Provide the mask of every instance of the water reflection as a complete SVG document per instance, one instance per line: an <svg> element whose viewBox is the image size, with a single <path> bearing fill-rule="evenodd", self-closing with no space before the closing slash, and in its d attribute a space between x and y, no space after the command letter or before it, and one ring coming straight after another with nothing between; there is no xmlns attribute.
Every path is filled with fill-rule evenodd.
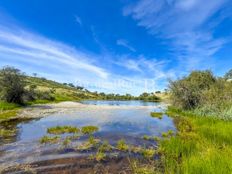
<svg viewBox="0 0 232 174"><path fill-rule="evenodd" d="M99 126L99 131L93 135L102 140L107 140L114 145L121 138L125 139L128 144L135 145L145 145L151 143L143 140L143 135L156 136L161 136L161 133L170 130L175 130L175 127L171 118L164 115L162 119L159 119L150 117L150 112L158 109L159 110L163 107L162 103L146 103L139 101L132 101L127 103L126 101L84 101L86 102L106 105L107 103L110 105L117 103L120 105L130 105L141 106L149 105L154 107L148 107L124 109L116 108L118 109L104 109L104 107L100 109L90 109L82 110L67 114L55 114L39 119L20 122L9 122L0 126L6 129L12 129L16 130L14 136L10 137L10 141L1 141L0 150L0 167L6 164L17 163L26 163L34 161L52 159L64 156L80 155L72 149L64 151L60 151L60 144L46 146L39 144L39 139L46 134L47 128L59 125L68 125L80 127L88 125ZM77 140L74 144L76 145L82 141L83 141L87 138Z"/></svg>

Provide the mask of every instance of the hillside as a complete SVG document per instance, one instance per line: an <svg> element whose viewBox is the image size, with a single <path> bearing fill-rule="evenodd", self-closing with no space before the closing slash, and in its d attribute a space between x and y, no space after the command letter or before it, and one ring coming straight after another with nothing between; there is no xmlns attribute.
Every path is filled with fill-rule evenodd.
<svg viewBox="0 0 232 174"><path fill-rule="evenodd" d="M83 99L94 99L98 97L95 94L88 91L84 89L77 89L76 87L72 87L68 85L67 85L43 78L42 78L27 76L26 78L27 88L29 88L29 86L36 86L35 90L38 91L52 95L54 97L54 101L68 101L66 100L73 101L77 101Z"/></svg>

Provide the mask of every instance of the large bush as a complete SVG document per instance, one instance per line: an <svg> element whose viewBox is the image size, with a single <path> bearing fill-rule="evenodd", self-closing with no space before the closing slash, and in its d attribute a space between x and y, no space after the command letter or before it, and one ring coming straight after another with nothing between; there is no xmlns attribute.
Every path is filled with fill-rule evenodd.
<svg viewBox="0 0 232 174"><path fill-rule="evenodd" d="M23 102L23 96L25 92L24 86L25 87L24 77L23 73L19 70L15 68L7 66L7 67L2 68L0 71L0 93L1 99L7 102L11 103L15 103L22 104Z"/></svg>
<svg viewBox="0 0 232 174"><path fill-rule="evenodd" d="M210 89L210 85L211 86L216 82L216 78L213 75L211 71L192 71L189 76L183 78L175 81L170 81L169 85L169 89L171 94L171 98L174 106L184 109L192 109L197 107L201 105L203 101L203 95L204 91Z"/></svg>
<svg viewBox="0 0 232 174"><path fill-rule="evenodd" d="M184 109L191 109L195 113L199 115L208 116L214 116L218 118L225 119L225 120L232 119L232 81L227 79L230 79L230 75L232 71L230 71L222 78L218 78L214 77L210 71L194 71L188 76L178 80L174 81L170 81L169 88L170 88L171 98L173 105L179 108Z"/></svg>

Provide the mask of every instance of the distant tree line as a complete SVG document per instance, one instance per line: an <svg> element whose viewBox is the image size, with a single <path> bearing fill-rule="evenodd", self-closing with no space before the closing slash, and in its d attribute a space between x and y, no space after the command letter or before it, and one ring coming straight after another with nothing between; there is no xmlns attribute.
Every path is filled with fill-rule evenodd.
<svg viewBox="0 0 232 174"><path fill-rule="evenodd" d="M106 94L102 92L101 93L95 92L92 93L96 96L98 96L99 99L106 100L135 100L152 101L160 101L160 98L153 93L147 93L145 92L138 96L134 96L130 94L121 95L119 94L109 93L111 94Z"/></svg>
<svg viewBox="0 0 232 174"><path fill-rule="evenodd" d="M37 77L37 73L33 73L33 77L27 76L22 72L18 69L13 67L7 66L0 69L0 100L12 103L24 104L24 103L37 100L48 100L52 101L55 100L55 95L56 89L53 87L65 87L75 89L83 92L73 92L73 95L80 99L88 99L95 98L93 99L112 100L134 100L155 101L159 101L160 99L156 94L162 93L159 90L154 93L143 93L138 96L133 96L130 94L121 95L119 94L106 94L102 92L101 93L95 92L91 92L84 88L85 87L77 86L71 83L65 83L61 84L47 79L42 77ZM52 88L48 90L41 90L34 84L29 81L45 82L46 81L52 84Z"/></svg>

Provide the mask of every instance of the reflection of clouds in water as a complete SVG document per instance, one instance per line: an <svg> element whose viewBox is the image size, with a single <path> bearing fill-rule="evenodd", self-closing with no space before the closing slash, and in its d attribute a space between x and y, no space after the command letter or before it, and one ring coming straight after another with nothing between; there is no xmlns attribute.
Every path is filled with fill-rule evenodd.
<svg viewBox="0 0 232 174"><path fill-rule="evenodd" d="M37 139L41 137L46 134L47 128L59 125L69 125L81 127L87 125L94 125L99 127L100 131L115 132L122 132L126 134L132 134L136 135L144 134L153 135L157 135L164 131L166 131L170 129L174 130L174 126L170 118L166 117L160 120L155 118L150 117L150 112L154 110L153 108L147 107L140 109L98 109L94 110L88 109L82 110L67 114L55 114L51 116L43 118L39 120L33 121L27 124L21 124L21 132L20 139L23 141L33 139Z"/></svg>

